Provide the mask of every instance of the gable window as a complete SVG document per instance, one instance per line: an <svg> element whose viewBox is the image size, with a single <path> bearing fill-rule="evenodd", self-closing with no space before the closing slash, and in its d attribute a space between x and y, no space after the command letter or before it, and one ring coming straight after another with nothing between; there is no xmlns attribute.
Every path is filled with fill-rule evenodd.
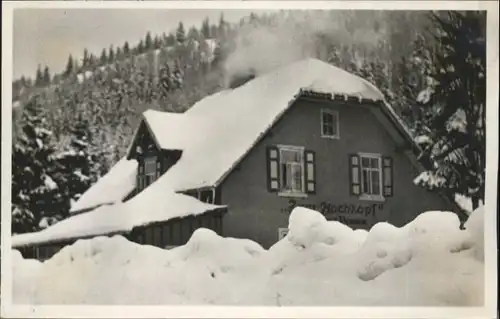
<svg viewBox="0 0 500 319"><path fill-rule="evenodd" d="M144 161L144 173L146 181L146 186L150 185L151 184L156 180L157 176L157 160L156 156L150 156L152 157L145 158Z"/></svg>
<svg viewBox="0 0 500 319"><path fill-rule="evenodd" d="M138 191L141 191L154 182L160 175L160 162L156 156L149 156L145 157L143 161L139 163L139 169L137 177L137 185Z"/></svg>
<svg viewBox="0 0 500 319"><path fill-rule="evenodd" d="M321 112L321 136L327 138L339 138L339 119L338 112L336 111L331 110L327 109L322 109Z"/></svg>
<svg viewBox="0 0 500 319"><path fill-rule="evenodd" d="M393 187L392 186L392 159L389 157L384 157L379 154L373 154L359 153L361 154L350 155L350 167L351 189L351 194L360 196L360 199L373 200L384 200L384 197L392 196Z"/></svg>
<svg viewBox="0 0 500 319"><path fill-rule="evenodd" d="M281 195L288 196L306 196L306 193L315 193L315 171L314 167L315 163L314 152L306 150L302 147L294 146L279 145L279 146L268 147L268 190L277 192Z"/></svg>

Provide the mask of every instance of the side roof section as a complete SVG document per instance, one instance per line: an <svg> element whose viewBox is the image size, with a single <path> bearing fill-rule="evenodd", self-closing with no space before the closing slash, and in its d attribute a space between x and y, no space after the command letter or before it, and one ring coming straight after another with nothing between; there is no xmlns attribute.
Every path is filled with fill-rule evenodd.
<svg viewBox="0 0 500 319"><path fill-rule="evenodd" d="M75 214L82 211L97 207L101 205L112 204L120 202L129 194L134 190L136 181L137 163L135 160L128 160L124 157L113 166L108 173L103 176L94 184L71 206L70 213Z"/></svg>

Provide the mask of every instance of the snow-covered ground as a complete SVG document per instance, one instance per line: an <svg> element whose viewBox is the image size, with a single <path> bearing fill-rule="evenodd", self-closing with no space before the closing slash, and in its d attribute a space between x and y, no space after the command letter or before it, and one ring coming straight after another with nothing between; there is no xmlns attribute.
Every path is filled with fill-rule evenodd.
<svg viewBox="0 0 500 319"><path fill-rule="evenodd" d="M198 229L186 245L170 250L135 244L119 236L110 238L100 237L89 240L81 240L63 249L52 258L42 263L23 259L18 251L13 251L13 299L15 303L44 304L170 304L267 305L390 306L479 306L483 304L484 286L484 224L482 207L471 214L464 230L459 229L459 218L451 212L433 211L424 213L400 229L386 223L378 223L370 231L354 230L340 223L326 220L320 213L299 207L290 215L288 235L268 250L249 240L223 238L206 229Z"/></svg>

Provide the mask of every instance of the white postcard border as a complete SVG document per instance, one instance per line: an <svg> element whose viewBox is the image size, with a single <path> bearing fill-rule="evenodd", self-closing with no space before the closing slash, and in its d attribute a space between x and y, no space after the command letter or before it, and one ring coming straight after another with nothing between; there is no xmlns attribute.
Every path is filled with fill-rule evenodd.
<svg viewBox="0 0 500 319"><path fill-rule="evenodd" d="M172 1L104 1L100 2L88 1L23 1L2 3L2 170L1 289L1 316L31 318L38 317L76 318L91 317L100 318L171 317L186 318L190 317L205 318L215 317L220 318L282 318L286 317L301 318L408 318L412 317L425 318L496 318L497 275L496 214L498 155L498 70L499 66L498 35L498 3L493 1L351 1ZM263 307L151 306L25 306L12 304L12 273L10 251L10 219L11 133L12 125L11 121L12 71L12 25L14 8L126 8L213 9L347 9L408 10L487 10L487 109L486 189L485 212L485 306L480 308L462 307L458 308L432 307Z"/></svg>

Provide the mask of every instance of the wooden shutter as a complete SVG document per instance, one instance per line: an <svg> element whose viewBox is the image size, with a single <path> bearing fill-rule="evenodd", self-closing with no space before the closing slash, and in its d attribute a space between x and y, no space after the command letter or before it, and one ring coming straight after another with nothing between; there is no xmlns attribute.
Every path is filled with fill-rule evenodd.
<svg viewBox="0 0 500 319"><path fill-rule="evenodd" d="M315 152L310 150L306 150L304 153L305 157L305 177L306 193L312 194L316 193L316 177L315 156Z"/></svg>
<svg viewBox="0 0 500 319"><path fill-rule="evenodd" d="M276 146L271 146L267 148L267 172L268 190L271 192L276 192L280 189L279 180L279 150Z"/></svg>
<svg viewBox="0 0 500 319"><path fill-rule="evenodd" d="M350 183L350 194L353 195L360 195L361 193L361 189L360 158L357 154L352 154L350 155L349 156L349 161L350 167L349 171Z"/></svg>
<svg viewBox="0 0 500 319"><path fill-rule="evenodd" d="M393 195L393 162L391 157L383 157L383 196L386 197L392 197Z"/></svg>
<svg viewBox="0 0 500 319"><path fill-rule="evenodd" d="M160 157L157 158L156 167L156 179L158 179L161 175L161 162Z"/></svg>
<svg viewBox="0 0 500 319"><path fill-rule="evenodd" d="M137 183L137 187L140 192L144 187L144 177L143 179L144 173L144 163L141 161L139 161L138 166Z"/></svg>

